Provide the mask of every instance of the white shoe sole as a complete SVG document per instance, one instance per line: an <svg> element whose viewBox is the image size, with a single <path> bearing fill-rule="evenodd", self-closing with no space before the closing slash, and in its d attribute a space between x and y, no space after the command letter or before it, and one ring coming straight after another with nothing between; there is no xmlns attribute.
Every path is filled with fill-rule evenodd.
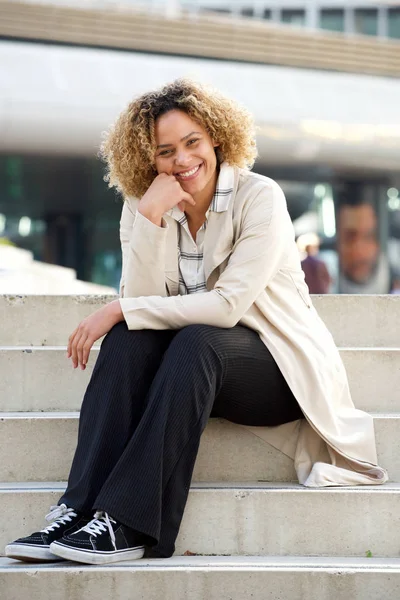
<svg viewBox="0 0 400 600"><path fill-rule="evenodd" d="M87 564L100 565L113 563L128 560L134 560L142 558L144 554L144 547L139 547L132 549L127 549L123 550L106 552L85 550L72 548L57 542L53 542L50 546L51 551L58 556L68 560L79 562Z"/></svg>
<svg viewBox="0 0 400 600"><path fill-rule="evenodd" d="M5 549L5 556L15 559L27 562L54 562L62 560L62 559L51 552L48 547L36 546L28 544L8 544Z"/></svg>

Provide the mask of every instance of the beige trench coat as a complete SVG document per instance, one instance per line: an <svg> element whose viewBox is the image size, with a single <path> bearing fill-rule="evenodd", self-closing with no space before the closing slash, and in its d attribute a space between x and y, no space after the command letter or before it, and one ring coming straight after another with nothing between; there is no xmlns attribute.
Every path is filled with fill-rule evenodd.
<svg viewBox="0 0 400 600"><path fill-rule="evenodd" d="M136 211L138 200L129 198L124 201L120 228L123 262L120 295L121 307L129 329L179 329L191 324L205 324L228 328L240 323L257 331L274 358L299 404L306 418L276 427L245 427L293 459L299 482L311 487L336 485L381 484L388 479L386 471L377 465L373 420L371 416L355 408L350 395L346 373L334 341L312 304L301 267L293 229L282 190L272 179L235 167L235 182L230 206L226 212L210 212L204 241L204 263L208 292L184 296L178 296L177 222L166 213L162 227L157 227Z"/></svg>

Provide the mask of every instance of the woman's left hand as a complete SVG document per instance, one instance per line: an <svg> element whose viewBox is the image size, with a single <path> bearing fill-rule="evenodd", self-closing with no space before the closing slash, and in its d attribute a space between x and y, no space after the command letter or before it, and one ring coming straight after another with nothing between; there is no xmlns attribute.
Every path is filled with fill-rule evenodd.
<svg viewBox="0 0 400 600"><path fill-rule="evenodd" d="M83 320L70 336L68 341L67 358L71 358L74 368L80 366L81 370L85 370L90 351L95 341L96 341L110 331L113 326L124 319L119 300L115 300L101 308L88 317Z"/></svg>

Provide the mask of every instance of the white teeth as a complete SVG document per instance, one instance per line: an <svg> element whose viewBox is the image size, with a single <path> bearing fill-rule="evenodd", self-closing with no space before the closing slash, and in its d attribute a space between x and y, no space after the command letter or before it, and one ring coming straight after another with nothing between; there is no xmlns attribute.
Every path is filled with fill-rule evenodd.
<svg viewBox="0 0 400 600"><path fill-rule="evenodd" d="M197 171L200 167L200 165L198 165L191 170L184 173L179 173L178 176L181 177L186 178L184 177L189 177L197 172Z"/></svg>

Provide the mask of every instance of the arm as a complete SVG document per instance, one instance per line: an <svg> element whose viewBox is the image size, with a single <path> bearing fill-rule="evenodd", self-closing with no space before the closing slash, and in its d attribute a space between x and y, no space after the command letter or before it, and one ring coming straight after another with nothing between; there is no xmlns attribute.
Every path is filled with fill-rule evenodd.
<svg viewBox="0 0 400 600"><path fill-rule="evenodd" d="M167 292L165 284L165 250L167 231L167 226L164 220L161 227L154 224L140 213L132 201L126 200L123 205L120 226L120 236L122 256L122 272L120 286L120 294L121 298L128 296L133 298L140 296L166 296Z"/></svg>
<svg viewBox="0 0 400 600"><path fill-rule="evenodd" d="M286 206L286 202L282 191L276 183L262 189L249 205L243 217L240 235L234 246L228 265L212 291L201 294L160 298L156 296L135 298L126 297L120 300L121 308L129 329L178 329L191 324L207 324L225 328L234 327L279 270L284 262L289 246L294 237L292 224Z"/></svg>
<svg viewBox="0 0 400 600"><path fill-rule="evenodd" d="M147 191L139 201L135 199L126 199L123 207L120 226L120 233L123 263L122 274L120 286L120 296L134 298L140 296L167 296L167 291L165 283L165 253L167 237L167 224L163 218L164 214L174 206L178 205L184 211L187 204L195 205L193 198L183 190L174 176L161 173L154 180Z"/></svg>
<svg viewBox="0 0 400 600"><path fill-rule="evenodd" d="M128 199L124 202L120 225L120 233L123 262L120 290L121 297L130 296L132 301L135 297L157 294L157 298L162 299L166 296L165 275L165 252L167 228L163 215L175 205L179 205L183 211L186 204L196 205L194 199L183 190L175 177L161 172L154 180L140 201ZM116 300L103 307L82 321L69 337L67 357L71 358L74 368L85 369L92 345L98 339L108 333L113 326L124 319L120 303Z"/></svg>

